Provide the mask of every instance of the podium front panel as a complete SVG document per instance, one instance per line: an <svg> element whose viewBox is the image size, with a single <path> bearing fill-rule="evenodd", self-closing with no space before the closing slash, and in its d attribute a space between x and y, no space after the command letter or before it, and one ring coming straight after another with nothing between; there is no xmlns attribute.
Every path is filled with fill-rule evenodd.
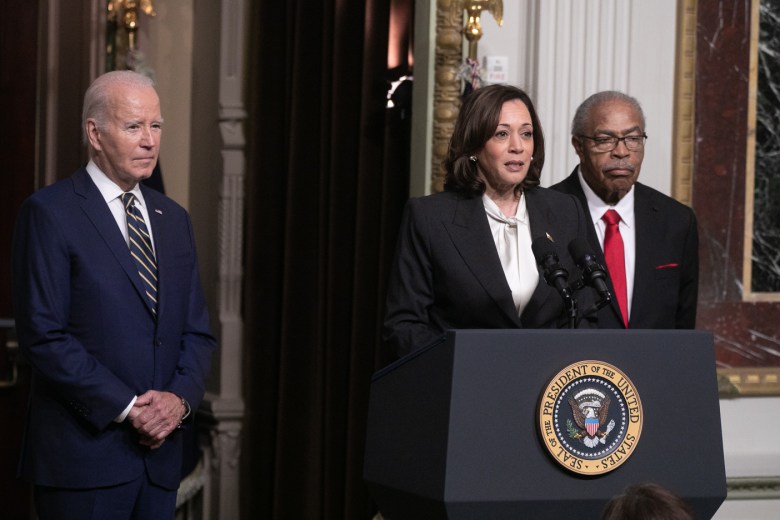
<svg viewBox="0 0 780 520"><path fill-rule="evenodd" d="M701 518L710 518L725 498L726 489L713 343L710 333L698 331L635 331L461 330L449 332L445 342L405 359L377 376L372 384L370 423L380 417L384 428L392 429L392 438L384 437L381 447L373 442L376 429L369 428L366 474L369 484L403 491L392 501L406 503L400 509L407 515L421 498L446 505L442 518L516 518L523 515L535 518L555 518L567 513L597 518L607 501L630 484L653 481L684 497ZM567 365L584 360L599 360L616 366L633 381L643 405L643 429L630 458L610 473L589 477L567 471L547 453L537 429L537 407L542 393L554 375Z"/></svg>

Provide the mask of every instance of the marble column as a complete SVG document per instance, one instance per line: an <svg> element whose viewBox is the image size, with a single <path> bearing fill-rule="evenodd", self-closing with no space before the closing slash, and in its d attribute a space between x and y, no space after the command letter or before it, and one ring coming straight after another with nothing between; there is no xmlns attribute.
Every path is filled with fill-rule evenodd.
<svg viewBox="0 0 780 520"><path fill-rule="evenodd" d="M201 411L204 426L207 430L204 456L209 477L204 492L204 517L217 519L240 518L239 502L240 476L239 458L244 415L242 354L243 346L243 318L241 312L243 272L242 268L243 242L244 182L246 173L244 123L247 116L243 100L246 17L245 0L222 0L219 9L220 23L219 46L218 115L221 161L219 179L217 238L218 242L216 291L219 347L214 365L215 377L206 394Z"/></svg>

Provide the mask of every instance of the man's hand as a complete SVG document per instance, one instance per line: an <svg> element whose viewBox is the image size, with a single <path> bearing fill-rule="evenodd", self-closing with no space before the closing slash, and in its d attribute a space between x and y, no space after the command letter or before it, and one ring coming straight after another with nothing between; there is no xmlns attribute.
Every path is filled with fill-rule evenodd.
<svg viewBox="0 0 780 520"><path fill-rule="evenodd" d="M181 398L172 393L150 390L138 397L127 418L138 432L141 437L140 443L152 449L159 448L165 440L178 426L186 411Z"/></svg>

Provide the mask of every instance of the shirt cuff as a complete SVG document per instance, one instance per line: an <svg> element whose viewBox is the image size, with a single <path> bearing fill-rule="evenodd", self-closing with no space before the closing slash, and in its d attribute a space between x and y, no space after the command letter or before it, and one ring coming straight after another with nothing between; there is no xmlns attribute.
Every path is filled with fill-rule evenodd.
<svg viewBox="0 0 780 520"><path fill-rule="evenodd" d="M134 396L130 403L128 405L121 414L114 419L114 422L120 423L124 421L135 403L137 399L137 396Z"/></svg>
<svg viewBox="0 0 780 520"><path fill-rule="evenodd" d="M191 412L191 408L187 400L180 396L176 396L181 399L181 403L185 408L185 412L179 421L177 428L181 428L182 424L183 424L184 420L188 418Z"/></svg>

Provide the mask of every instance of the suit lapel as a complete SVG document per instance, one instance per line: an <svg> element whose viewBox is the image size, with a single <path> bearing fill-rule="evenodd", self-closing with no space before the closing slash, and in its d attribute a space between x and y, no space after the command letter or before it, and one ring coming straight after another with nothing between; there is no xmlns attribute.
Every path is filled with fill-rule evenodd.
<svg viewBox="0 0 780 520"><path fill-rule="evenodd" d="M642 186L637 183L634 187L635 191L635 251L635 266L632 305L632 315L639 316L645 315L644 307L647 302L643 295L655 294L650 275L653 271L653 260L657 257L653 252L665 242L662 230L667 228L663 225L659 225L656 221L660 216L658 211Z"/></svg>
<svg viewBox="0 0 780 520"><path fill-rule="evenodd" d="M599 261L603 266L605 262L602 250L595 227L591 218L588 202L584 192L580 184L576 167L574 171L565 181L567 187L566 192L574 195L578 200L585 213L586 219L588 224L587 241L593 253L597 255Z"/></svg>
<svg viewBox="0 0 780 520"><path fill-rule="evenodd" d="M138 270L131 256L127 245L108 206L97 188L92 181L85 169L82 169L73 176L74 191L81 198L80 202L81 208L91 222L110 251L127 275L145 306L149 308Z"/></svg>
<svg viewBox="0 0 780 520"><path fill-rule="evenodd" d="M452 241L470 271L502 310L520 327L521 323L516 311L509 286L506 280L487 219L482 199L478 197L465 199L461 198L455 199L455 208L452 221L444 223Z"/></svg>
<svg viewBox="0 0 780 520"><path fill-rule="evenodd" d="M560 248L568 245L556 242L559 229L555 212L541 197L539 191L531 189L525 191L526 205L528 211L532 241L539 237L550 237L554 243L559 255L561 254ZM557 305L557 301L560 297L545 281L543 273L537 264L535 267L539 273L539 279L536 289L522 313L537 312L548 304L550 298L554 298L553 304Z"/></svg>

